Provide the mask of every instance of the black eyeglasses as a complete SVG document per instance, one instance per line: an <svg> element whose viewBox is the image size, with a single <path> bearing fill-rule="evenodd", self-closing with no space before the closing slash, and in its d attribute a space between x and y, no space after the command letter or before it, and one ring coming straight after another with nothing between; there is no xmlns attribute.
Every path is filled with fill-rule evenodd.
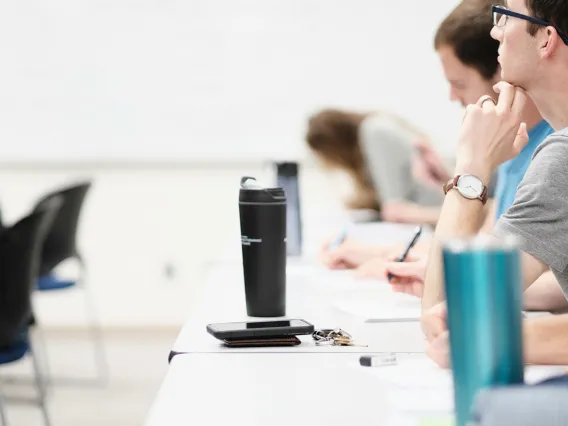
<svg viewBox="0 0 568 426"><path fill-rule="evenodd" d="M551 26L555 28L559 36L567 46L568 44L568 37L560 29L548 22L537 18L512 11L500 5L493 5L492 8L493 18L493 22L495 26L500 27L504 27L509 17L513 17L525 20L534 24L545 26Z"/></svg>

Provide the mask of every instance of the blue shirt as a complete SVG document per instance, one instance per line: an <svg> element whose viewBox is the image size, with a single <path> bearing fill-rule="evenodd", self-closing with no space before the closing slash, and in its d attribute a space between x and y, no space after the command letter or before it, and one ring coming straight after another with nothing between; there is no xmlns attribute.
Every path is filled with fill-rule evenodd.
<svg viewBox="0 0 568 426"><path fill-rule="evenodd" d="M528 168L536 149L550 134L554 133L554 130L544 119L528 132L529 138L529 142L523 149L518 156L502 164L498 169L498 178L495 192L496 214L496 220L511 207L514 201L518 186L522 180Z"/></svg>

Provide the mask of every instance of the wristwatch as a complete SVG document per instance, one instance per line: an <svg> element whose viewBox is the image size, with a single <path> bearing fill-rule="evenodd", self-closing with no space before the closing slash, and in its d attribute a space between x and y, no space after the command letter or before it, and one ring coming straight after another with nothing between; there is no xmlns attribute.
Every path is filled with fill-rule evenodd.
<svg viewBox="0 0 568 426"><path fill-rule="evenodd" d="M443 186L445 195L452 189L456 189L464 198L473 200L476 199L480 200L484 205L487 200L487 188L480 179L473 175L465 174L463 175L457 175Z"/></svg>

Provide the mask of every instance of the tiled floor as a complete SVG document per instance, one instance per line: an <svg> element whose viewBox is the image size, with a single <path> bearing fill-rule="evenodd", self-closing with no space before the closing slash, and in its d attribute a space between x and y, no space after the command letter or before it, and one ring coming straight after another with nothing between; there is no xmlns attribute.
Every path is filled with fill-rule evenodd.
<svg viewBox="0 0 568 426"><path fill-rule="evenodd" d="M178 332L173 330L169 331L106 333L105 340L110 370L110 377L106 385L100 385L93 380L95 370L91 344L83 333L46 333L46 339L50 363L50 369L54 382L47 400L48 407L53 426L142 426L167 369L167 354ZM29 398L33 396L34 389L30 381L32 368L31 360L27 359L14 366L0 368L0 379L2 395L9 399L5 403L9 426L30 426L43 425L42 419L39 409L32 405L15 399ZM81 383L71 382L66 378L78 378Z"/></svg>

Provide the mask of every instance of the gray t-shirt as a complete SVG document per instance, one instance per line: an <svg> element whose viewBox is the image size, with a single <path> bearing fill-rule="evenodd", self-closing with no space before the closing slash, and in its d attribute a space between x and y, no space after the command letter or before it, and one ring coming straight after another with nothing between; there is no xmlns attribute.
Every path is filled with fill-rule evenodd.
<svg viewBox="0 0 568 426"><path fill-rule="evenodd" d="M409 129L405 129L396 122L387 117L375 116L370 116L362 122L359 133L361 145L369 175L381 204L394 201L410 201L425 206L441 206L444 196L442 188L431 188L415 180L412 174L413 141L420 137Z"/></svg>
<svg viewBox="0 0 568 426"><path fill-rule="evenodd" d="M508 235L515 235L520 241L521 249L530 254L551 268L568 299L568 141L568 127L549 136L536 150L531 163L517 191L514 203L510 208L498 221L493 231L494 236L501 237Z"/></svg>

